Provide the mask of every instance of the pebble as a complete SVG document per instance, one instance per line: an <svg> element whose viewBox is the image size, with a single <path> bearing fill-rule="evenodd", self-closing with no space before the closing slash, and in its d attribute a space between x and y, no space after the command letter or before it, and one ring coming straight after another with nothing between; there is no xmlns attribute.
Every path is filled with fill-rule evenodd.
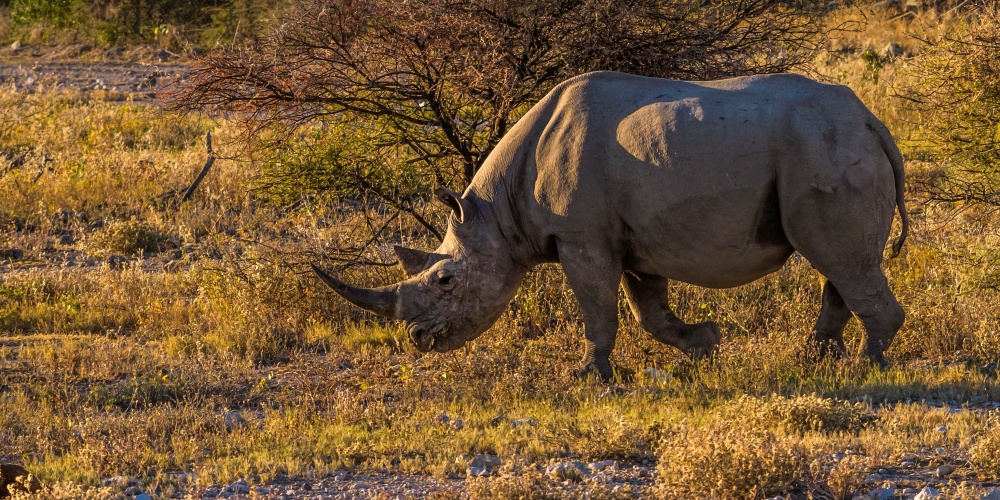
<svg viewBox="0 0 1000 500"><path fill-rule="evenodd" d="M895 500L895 495L892 489L885 488L877 488L869 492L867 496L869 500Z"/></svg>
<svg viewBox="0 0 1000 500"><path fill-rule="evenodd" d="M948 475L954 472L957 468L955 465L945 464L938 467L936 473L939 478L943 478Z"/></svg>
<svg viewBox="0 0 1000 500"><path fill-rule="evenodd" d="M238 494L249 494L250 490L249 486L245 480L241 479L227 486L225 490L227 492Z"/></svg>
<svg viewBox="0 0 1000 500"><path fill-rule="evenodd" d="M587 469L585 464L581 462L564 462L551 465L546 468L546 474L552 479L561 481L566 480L577 482L581 481L587 474Z"/></svg>
<svg viewBox="0 0 1000 500"><path fill-rule="evenodd" d="M448 424L451 420L451 419L447 414L447 413L442 412L442 413L438 415L435 417L435 421L436 421L441 424Z"/></svg>
<svg viewBox="0 0 1000 500"><path fill-rule="evenodd" d="M102 486L112 486L123 487L129 485L131 481L130 477L124 476L114 476L110 477L102 478L100 482Z"/></svg>
<svg viewBox="0 0 1000 500"><path fill-rule="evenodd" d="M589 464L588 467L595 472L599 472L608 469L614 470L617 469L617 463L613 460L603 460L605 461L594 462Z"/></svg>
<svg viewBox="0 0 1000 500"><path fill-rule="evenodd" d="M942 425L943 426L938 426L936 429L937 432L944 433L948 430L946 426Z"/></svg>
<svg viewBox="0 0 1000 500"><path fill-rule="evenodd" d="M460 418L456 418L452 423L451 425L454 430L459 430L463 429L464 425L464 421Z"/></svg>
<svg viewBox="0 0 1000 500"><path fill-rule="evenodd" d="M15 41L11 43L10 48L12 51L16 51L20 49L21 47L21 43L19 40L15 40Z"/></svg>
<svg viewBox="0 0 1000 500"><path fill-rule="evenodd" d="M914 498L914 500L928 500L935 499L940 497L940 492L936 489L929 486L925 486Z"/></svg>
<svg viewBox="0 0 1000 500"><path fill-rule="evenodd" d="M487 454L478 454L469 463L467 469L467 474L471 476L487 476L492 474L493 470L500 466L502 462L499 457Z"/></svg>
<svg viewBox="0 0 1000 500"><path fill-rule="evenodd" d="M537 425L536 419L532 419L518 419L511 422L512 427L516 427L524 425L532 426L533 427Z"/></svg>
<svg viewBox="0 0 1000 500"><path fill-rule="evenodd" d="M831 454L831 459L838 462L843 460L848 456L845 454L841 453L837 453L835 454Z"/></svg>
<svg viewBox="0 0 1000 500"><path fill-rule="evenodd" d="M145 493L140 493L142 494L136 495L134 500L152 500L151 496Z"/></svg>

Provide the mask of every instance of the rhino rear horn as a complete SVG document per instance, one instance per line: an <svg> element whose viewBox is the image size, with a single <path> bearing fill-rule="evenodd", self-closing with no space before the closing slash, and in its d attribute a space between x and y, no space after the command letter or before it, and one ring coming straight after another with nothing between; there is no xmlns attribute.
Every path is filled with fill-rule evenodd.
<svg viewBox="0 0 1000 500"><path fill-rule="evenodd" d="M435 190L435 197L451 209L460 223L465 222L472 213L473 206L471 201L465 198L460 194L445 187L441 186Z"/></svg>
<svg viewBox="0 0 1000 500"><path fill-rule="evenodd" d="M412 276L421 272L426 266L432 254L418 250L395 245L394 250L401 266L404 270L407 276Z"/></svg>
<svg viewBox="0 0 1000 500"><path fill-rule="evenodd" d="M351 286L328 274L314 264L310 264L317 276L340 296L357 306L385 317L397 318L396 306L398 301L398 285L393 285L371 289Z"/></svg>

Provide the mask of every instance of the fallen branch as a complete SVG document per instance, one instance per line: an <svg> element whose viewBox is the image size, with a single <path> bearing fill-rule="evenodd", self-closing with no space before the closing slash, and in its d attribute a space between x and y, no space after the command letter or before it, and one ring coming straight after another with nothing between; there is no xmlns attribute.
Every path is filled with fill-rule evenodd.
<svg viewBox="0 0 1000 500"><path fill-rule="evenodd" d="M206 135L206 141L208 158L203 168L193 182L187 189L181 199L180 203L183 203L189 200L193 193L207 174L216 159L212 147L211 134L209 131Z"/></svg>

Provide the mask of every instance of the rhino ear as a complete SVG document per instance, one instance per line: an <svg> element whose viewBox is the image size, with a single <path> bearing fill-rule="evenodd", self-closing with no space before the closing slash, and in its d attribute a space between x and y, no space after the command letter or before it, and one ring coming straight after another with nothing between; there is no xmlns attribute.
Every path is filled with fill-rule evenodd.
<svg viewBox="0 0 1000 500"><path fill-rule="evenodd" d="M439 201L443 203L451 209L460 222L464 222L472 213L473 207L471 201L462 197L462 195L443 186L435 189L435 195Z"/></svg>
<svg viewBox="0 0 1000 500"><path fill-rule="evenodd" d="M425 268L428 261L432 254L418 250L395 245L394 250L398 258L400 264L404 270L407 276L412 276L419 273Z"/></svg>

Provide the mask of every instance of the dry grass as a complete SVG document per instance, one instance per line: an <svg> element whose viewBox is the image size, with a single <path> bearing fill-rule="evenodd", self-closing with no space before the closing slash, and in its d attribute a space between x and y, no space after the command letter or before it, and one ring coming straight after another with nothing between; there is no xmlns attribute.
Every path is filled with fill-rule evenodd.
<svg viewBox="0 0 1000 500"><path fill-rule="evenodd" d="M558 457L659 461L662 497L709 493L722 499L780 493L849 498L868 472L896 463L906 454L943 447L947 453L932 460L972 460L987 478L999 473L995 418L978 411L951 412L921 402L961 406L1000 400L995 371L986 366L1000 358L997 291L979 286L993 270L975 257L998 244L994 219L975 218L920 203L920 192L910 192L914 232L903 255L884 266L909 318L889 352L890 368L872 367L859 356L861 329L853 320L846 333L852 356L818 363L804 343L820 306L820 278L807 263L794 258L775 275L728 291L676 285L669 300L685 321L718 320L726 336L715 363L693 366L673 349L655 343L624 313L615 362L638 372L655 366L671 376L622 381L620 394L608 394L605 384L568 377L580 354L583 322L557 266L532 271L506 315L467 350L419 357L398 327L349 308L314 281L304 265L329 242L360 242L369 235L365 215L346 202L312 200L295 207L274 205L252 188L253 166L221 159L191 202L174 208L161 195L187 185L204 161L203 134L210 129L223 146L237 133L228 123L195 116L168 116L145 106L98 100L94 94L67 92L26 96L1 91L0 147L26 155L24 166L0 169L0 250L19 249L24 255L5 264L0 293L0 456L19 460L52 486L51 496L76 497L104 476L141 476L163 495L192 484L175 473L194 472L198 486L244 477L258 483L282 475L323 474L338 468L375 468L435 475L464 474L455 458L489 452L505 460L505 475L468 483L473 497L565 497L569 491L541 475L536 467ZM906 44L905 25L879 22L842 40L841 50L818 62L822 72L851 86L887 122L911 156L920 146L908 140L914 129L890 89L899 61L884 61L876 84L861 51L893 41ZM345 277L363 284L387 283L402 276L395 268L351 268ZM403 218L389 226L396 236L421 248L430 245L413 222ZM629 494L595 485L590 486L595 498ZM464 421L463 429L437 423L441 412ZM227 425L226 414L238 410L247 424ZM124 266L107 264L111 252L129 256ZM389 260L389 248L378 247L366 257ZM517 418L533 418L538 425L511 426Z"/></svg>

